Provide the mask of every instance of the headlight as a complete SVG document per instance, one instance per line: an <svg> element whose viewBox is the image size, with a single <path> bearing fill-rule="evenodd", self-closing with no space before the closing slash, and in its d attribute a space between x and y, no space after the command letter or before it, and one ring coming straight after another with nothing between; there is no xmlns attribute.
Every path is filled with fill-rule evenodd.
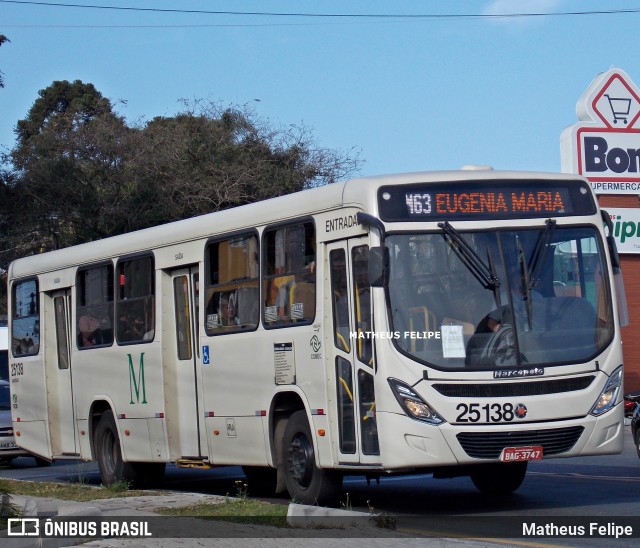
<svg viewBox="0 0 640 548"><path fill-rule="evenodd" d="M590 412L593 416L598 416L610 410L616 403L622 386L623 378L623 366L621 365L615 370L609 378L598 399Z"/></svg>
<svg viewBox="0 0 640 548"><path fill-rule="evenodd" d="M407 415L413 419L433 424L441 424L445 420L437 414L410 386L396 379L389 378L388 381L393 392L397 400Z"/></svg>

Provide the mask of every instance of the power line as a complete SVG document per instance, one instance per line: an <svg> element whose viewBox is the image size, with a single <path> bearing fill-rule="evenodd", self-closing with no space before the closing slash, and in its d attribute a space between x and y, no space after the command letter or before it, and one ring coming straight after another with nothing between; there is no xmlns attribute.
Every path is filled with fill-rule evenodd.
<svg viewBox="0 0 640 548"><path fill-rule="evenodd" d="M89 4L74 4L58 2L42 2L27 0L0 0L0 3L86 9L155 13L247 16L270 17L319 18L330 19L390 19L403 20L430 19L434 20L455 19L498 19L536 17L628 14L639 13L640 8L613 9L603 10L584 10L549 12L530 12L495 14L403 14L393 13L389 14L371 13L319 13L297 12L266 12L186 9L172 8L151 8Z"/></svg>

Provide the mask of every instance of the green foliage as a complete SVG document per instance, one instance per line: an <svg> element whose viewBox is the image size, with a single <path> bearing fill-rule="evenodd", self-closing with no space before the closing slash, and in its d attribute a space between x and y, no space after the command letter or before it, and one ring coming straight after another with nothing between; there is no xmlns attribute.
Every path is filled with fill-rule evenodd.
<svg viewBox="0 0 640 548"><path fill-rule="evenodd" d="M356 152L342 153L317 146L308 130L304 127L272 128L247 108L222 107L210 102L184 102L181 112L171 117L157 117L136 126L130 126L115 110L115 105L91 84L78 81L57 81L42 90L25 118L16 122L16 146L2 157L0 173L0 273L16 258L98 239L214 211L237 206L343 179L357 171L360 163ZM4 288L0 288L0 308L4 298Z"/></svg>

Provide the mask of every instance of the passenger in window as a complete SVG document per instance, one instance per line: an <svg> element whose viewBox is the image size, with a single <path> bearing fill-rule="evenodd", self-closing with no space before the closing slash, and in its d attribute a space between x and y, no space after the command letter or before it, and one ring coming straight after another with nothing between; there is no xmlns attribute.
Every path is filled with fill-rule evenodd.
<svg viewBox="0 0 640 548"><path fill-rule="evenodd" d="M96 336L100 323L96 318L88 315L82 315L78 321L78 346L82 348L95 345L97 344Z"/></svg>
<svg viewBox="0 0 640 548"><path fill-rule="evenodd" d="M219 316L222 326L237 326L238 324L236 301L235 293L231 293L220 298L221 300Z"/></svg>
<svg viewBox="0 0 640 548"><path fill-rule="evenodd" d="M154 336L154 329L148 329L143 319L139 317L122 315L119 319L119 338L121 342L142 341L151 341Z"/></svg>

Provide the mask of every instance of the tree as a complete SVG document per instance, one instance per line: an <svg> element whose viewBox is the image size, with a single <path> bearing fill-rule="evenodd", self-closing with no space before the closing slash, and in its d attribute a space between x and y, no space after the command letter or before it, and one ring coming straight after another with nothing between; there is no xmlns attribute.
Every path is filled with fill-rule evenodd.
<svg viewBox="0 0 640 548"><path fill-rule="evenodd" d="M0 35L0 46L1 46L6 42L10 42L7 37L1 34ZM4 82L3 73L4 72L0 71L0 88L4 88Z"/></svg>
<svg viewBox="0 0 640 548"><path fill-rule="evenodd" d="M16 144L8 159L12 167L11 174L4 177L12 201L10 216L21 234L33 234L33 239L22 242L21 254L28 254L112 235L102 221L120 198L121 176L121 164L129 131L123 119L114 113L113 105L97 91L93 85L77 82L58 81L40 92L26 119L18 121L16 129ZM110 207L105 211L100 207L108 203Z"/></svg>
<svg viewBox="0 0 640 548"><path fill-rule="evenodd" d="M214 104L198 102L184 105L184 111L171 118L158 117L152 120L136 135L140 145L132 167L145 193L150 193L159 204L154 212L156 219L147 219L146 225L184 218L253 202L301 190L308 187L334 182L351 174L357 169L358 161L356 157L317 147L307 129L294 126L285 131L270 128L267 124L258 120L253 113L245 108L221 108Z"/></svg>
<svg viewBox="0 0 640 548"><path fill-rule="evenodd" d="M183 103L183 111L172 117L158 117L131 127L115 112L114 105L89 83L58 81L42 90L25 118L16 124L16 146L3 159L4 168L0 173L0 270L5 269L13 258L38 253L256 201L343 179L357 171L360 163L356 152L343 153L317 146L308 129L297 126L274 130L247 108L222 107L210 102Z"/></svg>

